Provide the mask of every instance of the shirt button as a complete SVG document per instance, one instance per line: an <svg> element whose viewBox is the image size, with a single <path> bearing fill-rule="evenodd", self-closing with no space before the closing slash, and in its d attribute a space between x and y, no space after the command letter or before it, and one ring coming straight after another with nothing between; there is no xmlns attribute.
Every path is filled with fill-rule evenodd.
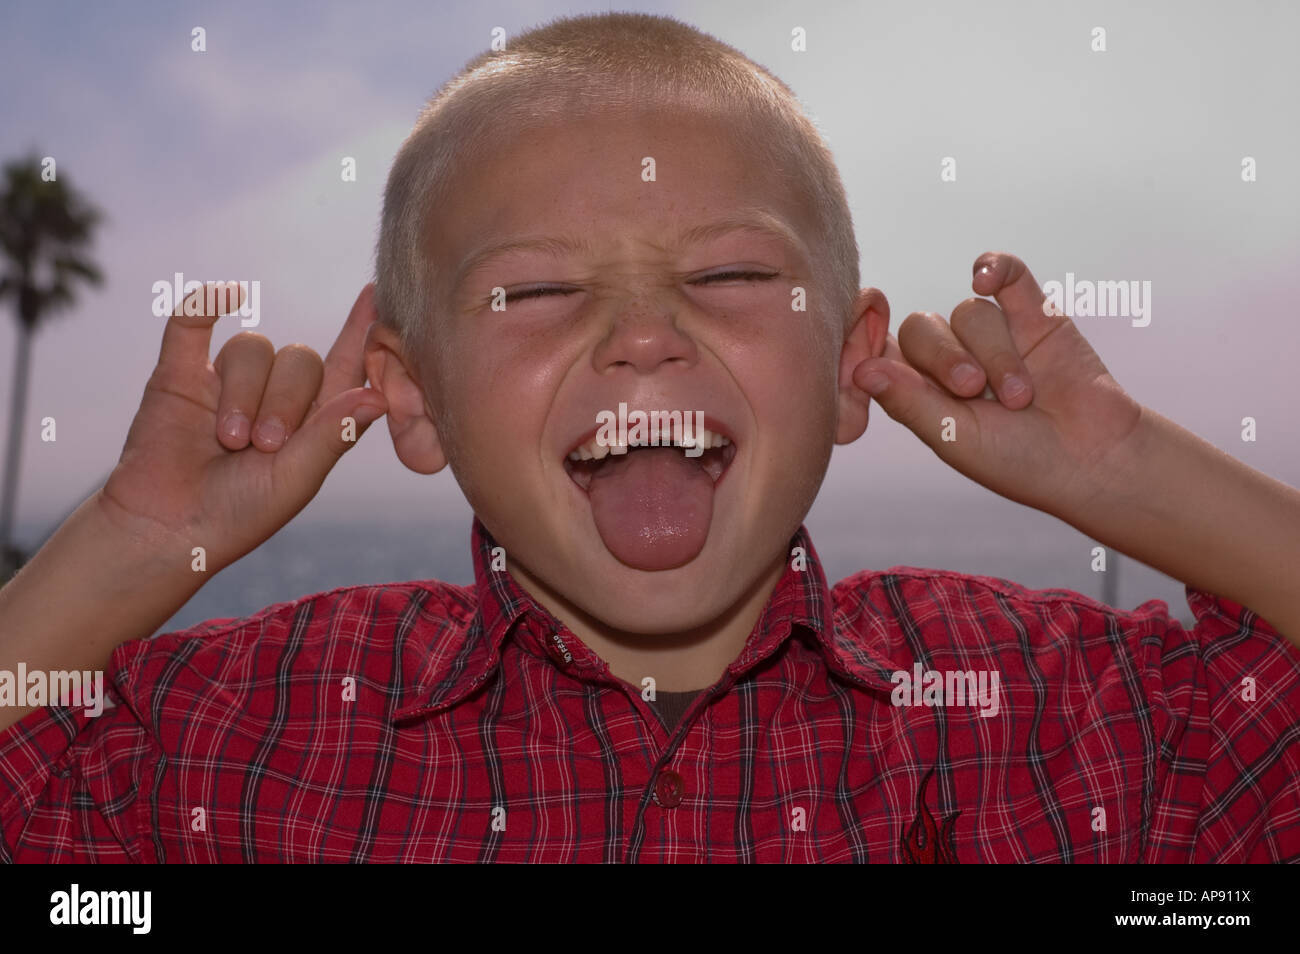
<svg viewBox="0 0 1300 954"><path fill-rule="evenodd" d="M655 781L654 797L658 805L665 808L675 808L681 803L684 789L683 781L680 775L673 770L663 770Z"/></svg>
<svg viewBox="0 0 1300 954"><path fill-rule="evenodd" d="M559 665L564 666L571 662L573 657L559 633L552 633L546 641L545 648L548 655Z"/></svg>

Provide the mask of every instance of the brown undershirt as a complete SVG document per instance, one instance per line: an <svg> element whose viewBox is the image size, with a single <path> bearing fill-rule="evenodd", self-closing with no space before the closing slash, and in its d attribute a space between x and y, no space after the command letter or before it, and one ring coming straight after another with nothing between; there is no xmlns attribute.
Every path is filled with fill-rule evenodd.
<svg viewBox="0 0 1300 954"><path fill-rule="evenodd" d="M679 692L657 691L654 701L650 703L664 722L670 733L677 725L697 695L701 694L705 690L694 690Z"/></svg>

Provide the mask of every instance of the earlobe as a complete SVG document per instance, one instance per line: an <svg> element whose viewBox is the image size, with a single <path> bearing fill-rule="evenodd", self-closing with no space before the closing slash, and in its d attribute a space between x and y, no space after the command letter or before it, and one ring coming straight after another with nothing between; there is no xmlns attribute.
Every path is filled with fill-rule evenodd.
<svg viewBox="0 0 1300 954"><path fill-rule="evenodd" d="M844 340L839 365L836 444L848 444L860 437L867 427L870 397L853 383L853 371L865 360L881 356L884 352L889 326L889 304L884 294L875 288L864 288L854 302L854 322Z"/></svg>
<svg viewBox="0 0 1300 954"><path fill-rule="evenodd" d="M369 329L366 341L364 364L371 387L383 394L388 403L387 424L398 459L409 469L420 474L435 474L447 465L435 422L421 385L412 373L399 338L394 331L376 322Z"/></svg>

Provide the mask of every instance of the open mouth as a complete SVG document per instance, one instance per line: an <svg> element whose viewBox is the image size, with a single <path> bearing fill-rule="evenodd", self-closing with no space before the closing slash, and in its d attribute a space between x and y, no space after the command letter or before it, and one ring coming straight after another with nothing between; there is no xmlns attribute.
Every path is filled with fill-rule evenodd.
<svg viewBox="0 0 1300 954"><path fill-rule="evenodd" d="M737 446L732 436L717 423L699 416L696 428L675 421L671 431L646 438L643 432L620 431L620 444L594 430L568 450L563 461L566 472L589 501L593 523L607 550L619 561L637 570L659 571L683 566L701 553L708 539L713 518L715 490L737 455Z"/></svg>
<svg viewBox="0 0 1300 954"><path fill-rule="evenodd" d="M679 435L674 435L671 444L665 441L640 443L633 441L623 445L602 444L593 436L571 449L564 460L565 469L573 481L584 491L588 491L593 478L603 473L617 471L631 454L644 454L649 451L661 454L673 454L699 466L716 486L736 455L736 445L730 437L720 431L706 430L695 442L688 446ZM687 453L700 448L703 451L695 454Z"/></svg>

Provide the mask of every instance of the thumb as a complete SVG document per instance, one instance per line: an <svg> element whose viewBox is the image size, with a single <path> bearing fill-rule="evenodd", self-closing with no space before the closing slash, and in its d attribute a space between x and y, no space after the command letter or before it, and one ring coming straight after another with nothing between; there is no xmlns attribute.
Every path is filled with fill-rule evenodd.
<svg viewBox="0 0 1300 954"><path fill-rule="evenodd" d="M955 434L958 426L972 423L969 409L961 402L927 381L918 371L902 360L881 357L864 360L853 371L853 381L876 401L890 417L907 427L944 459L952 458L955 448Z"/></svg>
<svg viewBox="0 0 1300 954"><path fill-rule="evenodd" d="M277 496L282 494L298 506L304 506L318 491L328 473L346 451L353 446L371 423L387 412L387 404L382 394L372 388L357 387L336 395L315 411L276 454L273 467L274 481Z"/></svg>

